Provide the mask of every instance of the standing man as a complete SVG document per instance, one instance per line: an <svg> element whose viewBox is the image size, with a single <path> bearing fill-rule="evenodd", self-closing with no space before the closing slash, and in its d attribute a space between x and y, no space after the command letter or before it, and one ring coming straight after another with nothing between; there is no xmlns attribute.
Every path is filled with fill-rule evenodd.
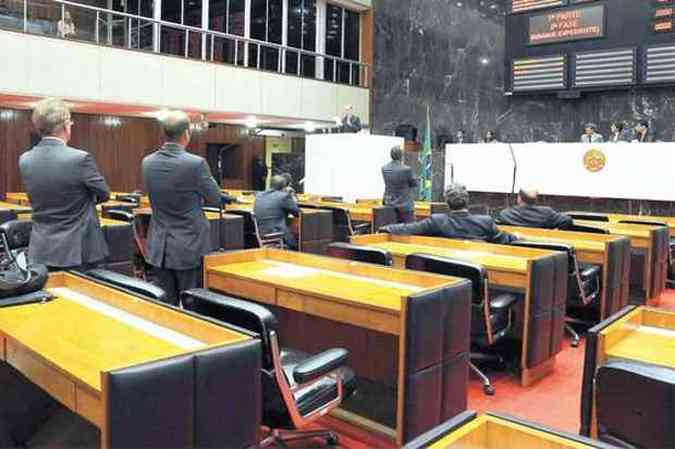
<svg viewBox="0 0 675 449"><path fill-rule="evenodd" d="M597 125L591 123L585 124L584 133L581 137L580 140L581 143L603 143L604 139L602 135L597 132Z"/></svg>
<svg viewBox="0 0 675 449"><path fill-rule="evenodd" d="M298 247L297 241L288 228L287 221L289 215L297 216L300 214L300 210L295 199L294 191L288 190L287 178L282 175L276 175L271 178L270 187L267 191L258 193L254 205L254 212L261 236L268 235L274 233L283 233L285 246L295 251Z"/></svg>
<svg viewBox="0 0 675 449"><path fill-rule="evenodd" d="M202 209L203 205L220 205L223 199L218 185L212 176L208 165L204 158L187 152L186 148L191 138L189 118L186 113L179 111L169 111L161 121L161 126L165 140L164 145L153 153L145 157L142 163L142 173L145 187L151 203L152 211L148 240L148 263L157 269L159 286L167 293L167 302L175 306L179 306L179 292L201 286L202 282L202 257L211 251L210 230L209 223ZM189 304L183 304L184 308L190 308Z"/></svg>
<svg viewBox="0 0 675 449"><path fill-rule="evenodd" d="M33 112L32 121L41 138L40 142L20 157L19 164L21 175L33 210L32 217L33 224L29 247L29 259L31 263L44 264L50 269L76 269L87 270L108 256L108 249L100 225L95 204L107 201L110 196L110 190L105 180L98 170L95 160L89 153L66 146L71 137L72 120L69 109L63 101L51 98L39 102Z"/></svg>
<svg viewBox="0 0 675 449"><path fill-rule="evenodd" d="M414 221L415 217L414 211L413 188L417 187L418 183L413 174L411 168L402 162L403 153L400 147L393 147L390 152L391 162L382 167L382 175L384 179L385 186L384 199L383 203L386 206L394 207L397 213L397 223L409 223Z"/></svg>
<svg viewBox="0 0 675 449"><path fill-rule="evenodd" d="M357 133L362 130L362 126L361 121L359 117L353 114L353 109L352 105L346 105L345 108L345 112L342 119L342 124L341 129L343 133Z"/></svg>

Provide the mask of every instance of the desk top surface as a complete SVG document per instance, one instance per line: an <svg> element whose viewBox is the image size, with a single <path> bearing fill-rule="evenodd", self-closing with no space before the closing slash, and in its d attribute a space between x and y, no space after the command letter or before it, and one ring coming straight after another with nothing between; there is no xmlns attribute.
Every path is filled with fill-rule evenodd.
<svg viewBox="0 0 675 449"><path fill-rule="evenodd" d="M670 228L675 227L675 217L656 216L640 215L626 214L604 213L588 212L590 214L595 215L600 215L608 217L610 222L629 221L663 222L669 225ZM575 211L571 211L570 214L583 214L587 212L583 212Z"/></svg>
<svg viewBox="0 0 675 449"><path fill-rule="evenodd" d="M490 269L527 273L528 262L528 258L496 254L490 253L489 251L469 250L446 248L410 243L390 242L386 242L367 244L370 246L383 249L395 255L407 255L417 253L460 259L478 263Z"/></svg>
<svg viewBox="0 0 675 449"><path fill-rule="evenodd" d="M141 207L133 210L134 215L152 215L152 209L149 207ZM205 212L205 216L210 220L215 220L219 219L219 213L215 212ZM241 217L237 215L229 214L225 213L223 216L224 219L237 220L241 219Z"/></svg>
<svg viewBox="0 0 675 449"><path fill-rule="evenodd" d="M4 202L5 201L0 201L0 209L7 209L15 211L31 211L31 208L28 206L21 206L14 203Z"/></svg>
<svg viewBox="0 0 675 449"><path fill-rule="evenodd" d="M622 338L608 348L606 352L607 356L635 360L665 366L671 368L675 368L675 329L667 329L654 326L640 325L631 328L629 332Z"/></svg>
<svg viewBox="0 0 675 449"><path fill-rule="evenodd" d="M608 230L611 234L622 235L632 238L650 238L650 231L659 228L656 226L636 225L630 224L610 223L594 221L580 220L574 220L575 224L594 227Z"/></svg>
<svg viewBox="0 0 675 449"><path fill-rule="evenodd" d="M527 240L562 243L574 246L577 250L581 250L597 252L604 252L607 241L615 240L617 236L610 236L599 234L592 234L573 232L558 230L504 226L499 226L500 229L504 229L520 238Z"/></svg>
<svg viewBox="0 0 675 449"><path fill-rule="evenodd" d="M423 290L422 287L403 283L377 279L369 277L272 260L255 260L212 267L209 271L233 276L244 279L251 280L312 294L316 294L353 302L366 304L391 311L399 312L401 307L401 298Z"/></svg>

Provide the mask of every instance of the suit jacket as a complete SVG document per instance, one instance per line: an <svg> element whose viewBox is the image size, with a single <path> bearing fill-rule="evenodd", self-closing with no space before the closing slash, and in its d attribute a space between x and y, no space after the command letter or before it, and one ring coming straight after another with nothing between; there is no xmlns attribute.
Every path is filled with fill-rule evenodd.
<svg viewBox="0 0 675 449"><path fill-rule="evenodd" d="M207 163L202 157L190 153L178 144L167 143L160 149L145 157L142 163L142 173L145 186L153 210L148 237L148 263L156 267L177 270L193 269L200 266L202 257L211 251L210 225L202 209L202 205L220 205L222 198L219 187L212 176Z"/></svg>
<svg viewBox="0 0 675 449"><path fill-rule="evenodd" d="M382 167L382 173L385 185L384 200L384 205L389 206L396 207L403 210L413 210L414 206L413 193L412 189L417 186L417 181L413 175L411 168L399 161L393 161Z"/></svg>
<svg viewBox="0 0 675 449"><path fill-rule="evenodd" d="M502 210L497 218L497 223L507 225L530 227L552 229L565 229L570 227L573 223L573 219L565 214L560 213L549 207L530 205L525 205L521 206L517 206Z"/></svg>
<svg viewBox="0 0 675 449"><path fill-rule="evenodd" d="M350 119L343 117L342 122L342 133L358 133L362 128L361 119L357 116L352 114Z"/></svg>
<svg viewBox="0 0 675 449"><path fill-rule="evenodd" d="M602 135L598 133L595 133L591 135L583 134L580 138L580 142L583 143L603 143L604 139Z"/></svg>
<svg viewBox="0 0 675 449"><path fill-rule="evenodd" d="M272 233L281 232L288 235L287 219L289 215L299 215L300 211L293 193L287 190L275 190L271 189L257 194L254 206L254 210L260 233L263 235Z"/></svg>
<svg viewBox="0 0 675 449"><path fill-rule="evenodd" d="M507 244L518 239L514 236L498 230L492 217L485 215L474 215L465 210L451 212L447 214L434 214L429 218L415 223L390 225L383 227L384 231L394 234L415 235L472 240L480 240L492 243Z"/></svg>
<svg viewBox="0 0 675 449"><path fill-rule="evenodd" d="M647 143L654 143L656 139L655 138L654 134L648 131L646 134L642 135L638 133L635 134L635 138L638 142Z"/></svg>
<svg viewBox="0 0 675 449"><path fill-rule="evenodd" d="M61 140L47 137L20 157L19 164L21 174L33 211L32 217L33 223L29 247L29 259L34 263L44 264L51 267L71 267L98 262L108 256L108 249L100 225L95 204L107 201L110 196L110 190L105 180L98 170L95 160L89 153L69 147Z"/></svg>

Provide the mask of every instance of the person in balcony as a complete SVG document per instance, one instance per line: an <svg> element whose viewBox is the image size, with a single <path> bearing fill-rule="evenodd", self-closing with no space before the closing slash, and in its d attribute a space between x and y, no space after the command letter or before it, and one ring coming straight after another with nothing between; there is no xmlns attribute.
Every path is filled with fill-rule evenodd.
<svg viewBox="0 0 675 449"><path fill-rule="evenodd" d="M66 11L64 15L57 25L57 31L58 37L65 38L72 38L76 36L76 28L70 12Z"/></svg>

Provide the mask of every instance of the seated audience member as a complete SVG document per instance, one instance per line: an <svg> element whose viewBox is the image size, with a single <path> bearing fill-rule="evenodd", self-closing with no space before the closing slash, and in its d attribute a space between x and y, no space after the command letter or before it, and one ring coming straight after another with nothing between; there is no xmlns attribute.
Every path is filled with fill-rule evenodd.
<svg viewBox="0 0 675 449"><path fill-rule="evenodd" d="M353 105L345 105L345 111L341 120L341 129L343 133L357 133L362 130L362 126L361 121L359 117L353 113Z"/></svg>
<svg viewBox="0 0 675 449"><path fill-rule="evenodd" d="M623 122L616 122L611 124L611 133L608 141L612 143L629 142L632 140L627 129L625 129Z"/></svg>
<svg viewBox="0 0 675 449"><path fill-rule="evenodd" d="M392 207L396 210L398 223L409 223L414 221L415 215L415 207L413 197L413 190L418 184L414 176L411 168L403 163L403 152L401 148L397 146L392 148L390 152L391 160L392 161L382 167L382 174L385 185L385 190L383 200L384 205Z"/></svg>
<svg viewBox="0 0 675 449"><path fill-rule="evenodd" d="M297 249L297 243L294 237L288 228L287 221L289 215L297 216L301 213L293 194L287 190L287 179L280 175L274 175L270 182L270 189L257 194L254 206L254 211L261 236L273 233L284 232L284 242L289 249Z"/></svg>
<svg viewBox="0 0 675 449"><path fill-rule="evenodd" d="M569 228L573 223L572 218L564 214L560 213L549 207L541 206L537 206L538 194L537 190L520 190L519 192L516 206L502 210L496 220L498 224L553 229L562 229Z"/></svg>
<svg viewBox="0 0 675 449"><path fill-rule="evenodd" d="M644 143L651 143L655 142L655 138L653 134L650 129L649 123L646 121L640 121L635 128L635 134L633 142Z"/></svg>
<svg viewBox="0 0 675 449"><path fill-rule="evenodd" d="M29 247L29 259L32 263L43 264L52 269L88 269L108 256L108 248L100 224L95 204L107 201L110 197L110 190L91 154L68 146L71 135L72 120L69 108L63 101L56 99L47 99L37 103L31 119L42 140L30 150L22 154L19 160L20 173L33 210L32 217L33 223Z"/></svg>
<svg viewBox="0 0 675 449"><path fill-rule="evenodd" d="M581 143L600 143L604 142L603 136L597 132L597 125L591 123L585 124L584 133L581 137L580 140Z"/></svg>
<svg viewBox="0 0 675 449"><path fill-rule="evenodd" d="M57 24L57 33L58 37L65 38L75 37L77 33L76 31L75 24L69 11L66 11L63 18Z"/></svg>
<svg viewBox="0 0 675 449"><path fill-rule="evenodd" d="M488 130L486 133L482 143L499 143L499 140L497 139L496 132L492 130Z"/></svg>
<svg viewBox="0 0 675 449"><path fill-rule="evenodd" d="M459 144L469 143L468 142L466 138L466 135L463 129L459 129L456 133L455 135L455 139L454 143Z"/></svg>
<svg viewBox="0 0 675 449"><path fill-rule="evenodd" d="M414 223L390 225L380 228L384 232L394 234L415 235L458 239L481 240L492 243L507 244L517 239L515 236L498 230L492 217L485 215L475 215L468 212L469 194L464 185L458 184L452 184L445 193L445 198L451 210L448 214L434 214L425 220Z"/></svg>

